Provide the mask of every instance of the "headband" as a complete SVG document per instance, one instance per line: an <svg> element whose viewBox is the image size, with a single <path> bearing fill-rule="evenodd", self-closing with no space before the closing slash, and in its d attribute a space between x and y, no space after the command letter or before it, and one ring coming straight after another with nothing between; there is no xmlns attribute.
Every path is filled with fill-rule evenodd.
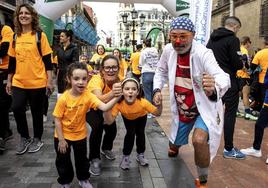
<svg viewBox="0 0 268 188"><path fill-rule="evenodd" d="M187 30L194 33L195 32L195 28L193 23L189 18L180 16L180 17L175 18L171 23L170 26L170 30L177 29Z"/></svg>

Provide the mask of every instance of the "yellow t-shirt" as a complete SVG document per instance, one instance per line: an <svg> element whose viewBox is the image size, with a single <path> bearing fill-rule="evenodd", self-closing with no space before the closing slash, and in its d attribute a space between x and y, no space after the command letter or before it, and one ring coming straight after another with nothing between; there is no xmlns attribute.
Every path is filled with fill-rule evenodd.
<svg viewBox="0 0 268 188"><path fill-rule="evenodd" d="M92 57L90 61L92 62L96 62L95 63L99 60L99 64L101 59L102 60L106 55L105 53L101 55L100 55L96 53L92 56Z"/></svg>
<svg viewBox="0 0 268 188"><path fill-rule="evenodd" d="M96 108L100 105L100 101L95 95L90 92L87 91L83 92L81 96L77 97L75 97L70 94L70 90L66 90L60 97L57 101L53 114L56 118L61 118L62 130L64 138L73 141L81 140L87 137L86 114L90 108ZM57 133L55 128L55 132L54 136L58 139Z"/></svg>
<svg viewBox="0 0 268 188"><path fill-rule="evenodd" d="M127 69L128 67L127 62L123 59L122 58L119 64L119 76L120 80L124 79L125 77L124 73Z"/></svg>
<svg viewBox="0 0 268 188"><path fill-rule="evenodd" d="M247 71L243 69L239 70L237 72L237 77L244 78L250 78L250 77ZM247 55L248 57L248 51L245 47L241 46L240 49L241 53Z"/></svg>
<svg viewBox="0 0 268 188"><path fill-rule="evenodd" d="M100 74L96 74L98 75L93 75L89 82L88 83L87 87L90 92L94 91L95 90L101 90L103 94L105 94L111 91L111 88L110 88L106 85L104 83L103 79L102 79Z"/></svg>
<svg viewBox="0 0 268 188"><path fill-rule="evenodd" d="M252 62L253 64L260 65L261 69L261 71L259 75L259 83L264 83L264 79L266 72L266 71L268 67L268 48L266 48L258 52L257 53L254 57L253 61Z"/></svg>
<svg viewBox="0 0 268 188"><path fill-rule="evenodd" d="M121 113L126 119L133 120L146 115L148 113L152 113L156 112L157 108L144 98L140 98L142 99L136 99L136 101L132 104L130 105L125 102L125 100L121 101L121 102L116 104L112 109L112 116L115 117L117 116L120 111Z"/></svg>
<svg viewBox="0 0 268 188"><path fill-rule="evenodd" d="M92 71L94 69L90 66L92 65L87 65L87 67L88 71Z"/></svg>
<svg viewBox="0 0 268 188"><path fill-rule="evenodd" d="M13 35L13 31L10 27L5 25L5 26L2 27L2 29L1 33L2 39L0 41L0 46L1 44L1 43L5 42L9 42L9 46L12 46ZM9 58L8 54L1 59L0 57L0 69L8 69Z"/></svg>
<svg viewBox="0 0 268 188"><path fill-rule="evenodd" d="M136 52L132 54L130 61L132 62L131 67L132 65L132 72L137 75L140 75L141 73L139 69L138 68L139 64L140 52Z"/></svg>
<svg viewBox="0 0 268 188"><path fill-rule="evenodd" d="M16 58L16 70L12 81L12 85L20 88L29 89L33 89L46 87L47 81L47 77L45 67L37 47L36 35L30 33L32 32L28 32L22 34L16 38L16 42L15 49L11 45L8 52L8 55ZM49 44L46 36L44 32L42 32L41 39L41 49L43 57L44 56L49 54L53 52L52 51Z"/></svg>

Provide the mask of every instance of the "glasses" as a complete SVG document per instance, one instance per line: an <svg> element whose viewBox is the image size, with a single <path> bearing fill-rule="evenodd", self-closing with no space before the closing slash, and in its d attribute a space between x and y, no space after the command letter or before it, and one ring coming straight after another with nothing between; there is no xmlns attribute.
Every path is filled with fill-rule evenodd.
<svg viewBox="0 0 268 188"><path fill-rule="evenodd" d="M191 35L192 37L192 33L190 31L189 33L175 34L169 34L170 39L174 41L177 41L175 40L180 39L180 41L187 41L188 40Z"/></svg>
<svg viewBox="0 0 268 188"><path fill-rule="evenodd" d="M118 71L119 67L118 69L118 66L104 66L103 69L105 72L113 71L114 72Z"/></svg>

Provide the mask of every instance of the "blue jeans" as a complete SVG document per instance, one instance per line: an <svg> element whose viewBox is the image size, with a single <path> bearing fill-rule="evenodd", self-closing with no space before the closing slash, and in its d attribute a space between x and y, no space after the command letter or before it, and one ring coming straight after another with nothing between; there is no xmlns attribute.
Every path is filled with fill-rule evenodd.
<svg viewBox="0 0 268 188"><path fill-rule="evenodd" d="M146 99L150 102L152 102L152 96L153 88L153 84L154 74L156 73L148 72L144 72L146 73L142 73L142 80L143 88L145 96Z"/></svg>

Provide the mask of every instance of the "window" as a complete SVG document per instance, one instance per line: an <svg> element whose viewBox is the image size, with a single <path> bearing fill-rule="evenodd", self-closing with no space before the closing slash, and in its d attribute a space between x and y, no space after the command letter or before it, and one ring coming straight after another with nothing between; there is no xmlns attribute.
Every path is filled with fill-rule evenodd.
<svg viewBox="0 0 268 188"><path fill-rule="evenodd" d="M264 0L261 6L260 19L260 36L268 36L268 0Z"/></svg>

